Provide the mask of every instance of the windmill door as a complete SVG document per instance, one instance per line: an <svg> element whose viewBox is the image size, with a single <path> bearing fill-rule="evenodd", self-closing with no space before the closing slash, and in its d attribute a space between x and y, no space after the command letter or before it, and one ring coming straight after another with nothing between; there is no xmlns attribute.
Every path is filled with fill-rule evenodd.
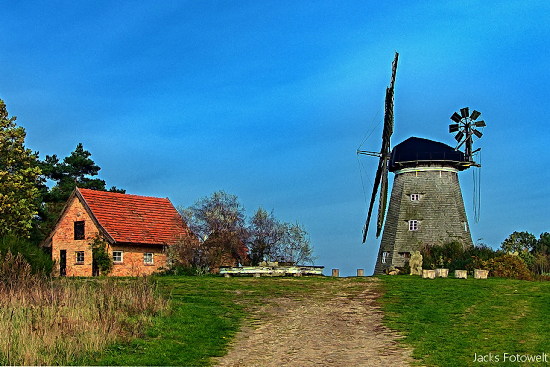
<svg viewBox="0 0 550 367"><path fill-rule="evenodd" d="M60 250L60 276L66 276L66 250Z"/></svg>

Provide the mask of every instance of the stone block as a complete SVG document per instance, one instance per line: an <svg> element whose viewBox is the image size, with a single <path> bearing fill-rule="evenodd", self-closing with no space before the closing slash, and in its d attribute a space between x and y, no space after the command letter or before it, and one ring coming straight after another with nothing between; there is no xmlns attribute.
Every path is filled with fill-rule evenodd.
<svg viewBox="0 0 550 367"><path fill-rule="evenodd" d="M437 268L439 269L435 269L435 276L438 277L447 278L448 276L449 269L443 268Z"/></svg>
<svg viewBox="0 0 550 367"><path fill-rule="evenodd" d="M425 278L430 279L434 279L436 275L436 274L435 270L428 270L424 269L422 272L422 277Z"/></svg>
<svg viewBox="0 0 550 367"><path fill-rule="evenodd" d="M487 279L489 270L475 269L474 270L474 278L477 279Z"/></svg>
<svg viewBox="0 0 550 367"><path fill-rule="evenodd" d="M467 279L467 271L465 270L455 270L455 278L463 279Z"/></svg>

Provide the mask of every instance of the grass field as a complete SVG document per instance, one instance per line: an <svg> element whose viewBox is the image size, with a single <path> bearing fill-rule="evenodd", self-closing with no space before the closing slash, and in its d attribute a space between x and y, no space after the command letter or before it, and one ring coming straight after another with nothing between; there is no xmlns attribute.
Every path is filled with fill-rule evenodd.
<svg viewBox="0 0 550 367"><path fill-rule="evenodd" d="M500 279L474 280L443 279L425 280L418 277L402 276L380 278L385 294L380 300L386 313L385 323L405 335L404 344L414 347L413 355L422 366L457 366L490 365L486 363L473 363L474 355L499 354L502 362L503 353L536 355L550 350L550 282L530 282ZM226 278L206 276L202 277L157 277L161 291L171 298L171 313L153 319L153 324L140 339L113 345L103 352L89 358L73 361L77 364L104 365L164 365L207 366L213 363L213 358L224 355L229 342L243 323L252 322L251 317L258 317L254 310L271 297L305 298L312 292L322 292L328 289L334 290L333 284L344 280L333 278ZM504 366L517 364L498 363ZM353 279L359 283L362 279Z"/></svg>
<svg viewBox="0 0 550 367"><path fill-rule="evenodd" d="M385 321L387 325L402 332L406 337L403 342L414 347L413 357L419 360L422 365L433 366L457 366L490 365L486 363L473 362L475 355L482 356L492 354L495 365L519 365L509 358L504 362L504 353L526 355L550 354L550 282L533 282L492 278L485 280L438 279L429 280L418 277L402 276L390 277L382 277L385 294L381 300L386 314ZM521 366L535 365L539 366L547 364L535 363L521 363ZM498 355L499 363L494 360Z"/></svg>
<svg viewBox="0 0 550 367"><path fill-rule="evenodd" d="M328 282L339 281L331 278L224 278L216 276L201 276L199 277L157 277L161 291L171 298L171 312L154 320L153 326L146 332L144 337L127 343L113 345L104 352L83 360L75 361L76 364L101 365L161 365L208 366L212 364L212 357L224 356L228 344L243 322L253 322L250 318L253 311L271 297L290 297L296 299L307 297L310 292L322 291Z"/></svg>

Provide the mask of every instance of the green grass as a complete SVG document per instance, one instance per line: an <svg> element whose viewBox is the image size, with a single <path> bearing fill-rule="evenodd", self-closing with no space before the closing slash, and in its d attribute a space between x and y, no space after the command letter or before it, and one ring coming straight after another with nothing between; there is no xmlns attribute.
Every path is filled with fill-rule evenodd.
<svg viewBox="0 0 550 367"><path fill-rule="evenodd" d="M499 366L520 365L516 363L503 363L504 353L537 355L543 353L550 354L550 282L532 282L504 279L491 278L487 280L441 278L432 280L409 276L382 276L384 295L381 299L386 316L384 320L388 326L401 332L406 336L403 342L414 348L413 356L420 364L430 366L456 366L489 365L491 364L474 362L475 353L482 355L492 354L500 356ZM520 366L529 366L528 362ZM538 366L546 364L533 363Z"/></svg>
<svg viewBox="0 0 550 367"><path fill-rule="evenodd" d="M250 315L253 310L267 299L273 297L286 297L301 298L330 282L338 281L330 278L226 278L210 276L200 277L157 277L161 291L171 299L171 312L154 320L153 326L146 331L143 337L124 343L115 344L103 352L85 360L76 361L76 364L98 365L155 365L208 366L213 363L212 357L220 357L225 354L229 342L244 321L245 317Z"/></svg>
<svg viewBox="0 0 550 367"><path fill-rule="evenodd" d="M423 366L474 366L491 364L473 362L474 354L499 354L502 361L503 353L531 354L550 353L550 282L531 282L502 279L474 280L444 279L427 280L409 276L384 276L380 285L385 294L380 300L386 315L384 323L406 335L402 343L413 347L413 357ZM151 327L145 330L142 338L116 344L88 359L75 361L76 364L99 365L163 365L208 366L215 362L212 357L224 356L231 340L242 324L263 317L256 310L272 298L284 297L299 299L322 293L327 297L345 288L347 292L354 292L353 284L358 283L357 292L361 289L360 284L365 278L344 279L322 278L228 278L205 276L201 277L157 277L161 292L170 299L170 312L154 319ZM508 363L497 363L498 366L519 365ZM520 366L530 366L526 362Z"/></svg>

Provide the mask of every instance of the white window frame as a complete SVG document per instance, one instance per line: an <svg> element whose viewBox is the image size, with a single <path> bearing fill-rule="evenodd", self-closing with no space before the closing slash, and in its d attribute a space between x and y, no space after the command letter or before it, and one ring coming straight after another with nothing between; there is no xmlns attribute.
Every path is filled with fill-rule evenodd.
<svg viewBox="0 0 550 367"><path fill-rule="evenodd" d="M117 250L112 252L113 260L113 262L118 264L123 263L123 256L124 252L119 250ZM115 257L115 253L120 253L120 260L116 260Z"/></svg>
<svg viewBox="0 0 550 367"><path fill-rule="evenodd" d="M409 231L417 231L419 227L419 221L417 220L410 220L409 219L408 224Z"/></svg>
<svg viewBox="0 0 550 367"><path fill-rule="evenodd" d="M83 264L84 262L85 256L84 251L75 251L75 262L78 264ZM79 255L81 254L82 256L82 260L79 260Z"/></svg>
<svg viewBox="0 0 550 367"><path fill-rule="evenodd" d="M145 265L153 265L154 263L154 253L148 252L143 254L143 260ZM150 256L150 261L149 259Z"/></svg>
<svg viewBox="0 0 550 367"><path fill-rule="evenodd" d="M420 199L420 194L416 193L412 193L414 194L410 194L410 200L413 201L419 201Z"/></svg>
<svg viewBox="0 0 550 367"><path fill-rule="evenodd" d="M386 263L388 255L389 255L389 252L385 251L383 252L382 253L382 257L381 261L384 265Z"/></svg>

